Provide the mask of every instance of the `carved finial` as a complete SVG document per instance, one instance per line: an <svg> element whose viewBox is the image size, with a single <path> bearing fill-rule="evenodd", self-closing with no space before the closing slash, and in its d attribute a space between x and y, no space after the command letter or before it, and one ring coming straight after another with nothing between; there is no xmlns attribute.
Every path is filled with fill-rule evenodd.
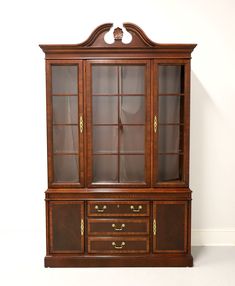
<svg viewBox="0 0 235 286"><path fill-rule="evenodd" d="M115 41L118 40L122 40L123 36L123 32L121 28L118 27L114 29L113 33Z"/></svg>

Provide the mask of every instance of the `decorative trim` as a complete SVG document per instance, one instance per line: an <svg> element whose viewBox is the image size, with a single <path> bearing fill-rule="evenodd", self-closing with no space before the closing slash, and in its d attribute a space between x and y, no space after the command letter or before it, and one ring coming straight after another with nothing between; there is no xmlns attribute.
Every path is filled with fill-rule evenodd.
<svg viewBox="0 0 235 286"><path fill-rule="evenodd" d="M114 38L116 40L122 40L123 36L123 30L121 28L117 27L118 28L115 28L113 32Z"/></svg>
<svg viewBox="0 0 235 286"><path fill-rule="evenodd" d="M103 52L104 48L106 53L112 50L112 48L115 50L120 49L120 51L127 48L129 49L131 48L143 50L143 49L150 50L154 52L159 51L165 52L169 50L177 52L184 52L190 54L196 46L195 44L160 44L153 41L149 39L142 29L136 25L131 23L123 23L123 27L131 34L132 38L130 43L122 43L123 30L117 26L114 30L114 39L115 41L111 44L106 43L104 39L105 34L109 32L113 25L112 23L107 23L97 27L91 34L86 41L79 44L47 45L39 45L43 51L47 54L55 53L58 54L67 54L90 52L94 53L95 48L99 52Z"/></svg>
<svg viewBox="0 0 235 286"><path fill-rule="evenodd" d="M193 229L192 232L192 245L195 246L235 246L235 228L230 228L232 229Z"/></svg>

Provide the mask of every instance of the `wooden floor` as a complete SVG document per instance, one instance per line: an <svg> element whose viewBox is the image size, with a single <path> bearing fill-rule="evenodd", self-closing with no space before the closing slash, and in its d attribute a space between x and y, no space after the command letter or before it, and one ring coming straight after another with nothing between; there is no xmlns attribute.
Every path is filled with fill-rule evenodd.
<svg viewBox="0 0 235 286"><path fill-rule="evenodd" d="M132 285L137 286L169 286L195 286L235 286L235 247L193 247L194 264L194 268L66 268L43 268L44 248L43 242L39 240L28 240L28 243L23 241L23 237L19 233L17 238L12 232L12 235L0 235L1 245L1 266L0 285L7 286L19 285L30 286L65 286L63 285L74 286L92 285L99 286L128 286ZM9 250L10 244L13 247Z"/></svg>

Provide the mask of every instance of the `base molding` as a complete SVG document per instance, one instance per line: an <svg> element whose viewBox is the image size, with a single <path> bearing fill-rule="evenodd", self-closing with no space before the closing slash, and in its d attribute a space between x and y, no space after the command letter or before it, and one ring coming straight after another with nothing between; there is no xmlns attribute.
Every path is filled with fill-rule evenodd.
<svg viewBox="0 0 235 286"><path fill-rule="evenodd" d="M193 259L192 255L186 255L173 255L175 256L163 255L139 256L45 256L45 267L188 267L193 267Z"/></svg>

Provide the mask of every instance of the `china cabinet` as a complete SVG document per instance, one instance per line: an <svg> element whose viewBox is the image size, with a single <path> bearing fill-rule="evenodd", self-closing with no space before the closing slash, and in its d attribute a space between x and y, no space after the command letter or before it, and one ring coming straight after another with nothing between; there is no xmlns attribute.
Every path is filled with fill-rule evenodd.
<svg viewBox="0 0 235 286"><path fill-rule="evenodd" d="M192 266L193 262L191 254L191 192L189 188L189 133L190 89L190 65L191 53L196 45L192 44L159 44L151 41L139 27L130 23L124 23L122 28L113 28L113 43L106 43L105 36L112 28L112 24L105 24L98 27L84 43L72 45L40 45L45 54L46 60L47 128L48 160L48 188L45 194L46 206L47 252L45 259L45 267L133 266ZM123 43L123 33L130 33L131 39L130 43Z"/></svg>

